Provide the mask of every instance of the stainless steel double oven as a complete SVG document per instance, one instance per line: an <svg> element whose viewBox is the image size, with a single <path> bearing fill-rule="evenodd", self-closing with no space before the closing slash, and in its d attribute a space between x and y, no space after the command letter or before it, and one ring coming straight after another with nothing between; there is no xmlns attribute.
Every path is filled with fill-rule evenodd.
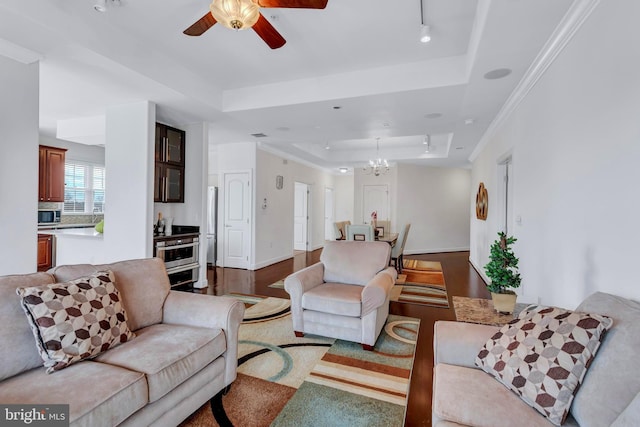
<svg viewBox="0 0 640 427"><path fill-rule="evenodd" d="M165 263L165 265L172 287L176 287L186 285L191 285L198 280L199 270L199 238L197 234L187 235L179 235L157 239L155 243L155 256L162 259Z"/></svg>

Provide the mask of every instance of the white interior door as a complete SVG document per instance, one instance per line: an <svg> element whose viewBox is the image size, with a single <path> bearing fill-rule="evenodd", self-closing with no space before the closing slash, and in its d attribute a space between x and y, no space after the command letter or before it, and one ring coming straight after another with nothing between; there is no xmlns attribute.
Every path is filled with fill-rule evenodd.
<svg viewBox="0 0 640 427"><path fill-rule="evenodd" d="M363 192L363 222L368 225L371 221L371 213L375 211L377 212L377 221L390 221L389 208L389 196L388 185L383 184L381 185L364 185Z"/></svg>
<svg viewBox="0 0 640 427"><path fill-rule="evenodd" d="M325 188L325 220L324 224L325 228L325 240L335 240L333 224L335 222L334 215L334 193L332 188Z"/></svg>
<svg viewBox="0 0 640 427"><path fill-rule="evenodd" d="M224 266L227 267L248 269L249 265L249 257L251 246L250 201L251 188L250 177L250 173L246 172L239 173L224 173L224 187L225 191L224 198Z"/></svg>
<svg viewBox="0 0 640 427"><path fill-rule="evenodd" d="M308 238L307 240L308 210L308 185L297 182L295 183L294 198L294 250L307 250L307 246Z"/></svg>

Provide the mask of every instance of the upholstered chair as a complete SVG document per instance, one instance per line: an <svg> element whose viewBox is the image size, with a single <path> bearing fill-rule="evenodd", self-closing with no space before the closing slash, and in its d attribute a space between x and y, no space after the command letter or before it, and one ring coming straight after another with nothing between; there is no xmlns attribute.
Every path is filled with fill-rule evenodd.
<svg viewBox="0 0 640 427"><path fill-rule="evenodd" d="M391 261L398 272L398 273L402 273L403 261L403 253L408 235L411 224L408 222L400 232L397 240L395 245L392 249L391 256Z"/></svg>
<svg viewBox="0 0 640 427"><path fill-rule="evenodd" d="M394 268L388 266L390 254L390 244L382 242L327 241L318 263L292 274L285 279L285 289L290 295L293 326L296 336L301 337L306 333L336 338L361 343L365 350L372 350L388 316L389 310L389 295L397 277L397 273Z"/></svg>
<svg viewBox="0 0 640 427"><path fill-rule="evenodd" d="M346 240L353 241L353 240L360 241L375 241L375 233L373 227L370 225L359 225L350 224L345 227L346 231Z"/></svg>

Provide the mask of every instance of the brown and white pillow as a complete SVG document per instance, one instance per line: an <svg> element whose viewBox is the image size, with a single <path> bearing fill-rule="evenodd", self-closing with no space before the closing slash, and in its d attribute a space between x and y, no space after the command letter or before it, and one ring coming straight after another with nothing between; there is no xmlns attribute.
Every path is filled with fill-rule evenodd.
<svg viewBox="0 0 640 427"><path fill-rule="evenodd" d="M553 424L560 425L565 421L574 397L599 347L604 334L612 326L613 320L607 317L543 306L530 306L520 314L519 318L504 326L494 336L490 338L478 354L475 363L521 397L521 399L545 416Z"/></svg>
<svg viewBox="0 0 640 427"><path fill-rule="evenodd" d="M62 283L16 289L28 318L40 353L49 374L84 359L92 358L105 351L135 337L127 325L127 317L120 299L119 293L114 284L114 274L110 271L102 271L89 276Z"/></svg>

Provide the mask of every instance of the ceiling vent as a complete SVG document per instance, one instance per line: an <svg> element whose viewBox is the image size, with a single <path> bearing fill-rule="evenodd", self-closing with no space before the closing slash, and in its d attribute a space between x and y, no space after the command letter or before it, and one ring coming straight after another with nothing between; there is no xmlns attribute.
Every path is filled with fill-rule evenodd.
<svg viewBox="0 0 640 427"><path fill-rule="evenodd" d="M253 137L258 138L262 138L267 137L267 135L263 133L259 132L261 133L255 133L251 134Z"/></svg>

